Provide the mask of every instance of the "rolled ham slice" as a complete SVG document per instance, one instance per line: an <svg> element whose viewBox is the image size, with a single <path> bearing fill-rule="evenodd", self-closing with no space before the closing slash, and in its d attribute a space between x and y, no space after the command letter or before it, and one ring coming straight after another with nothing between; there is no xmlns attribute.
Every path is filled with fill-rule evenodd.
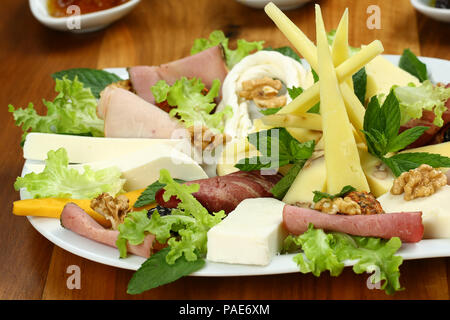
<svg viewBox="0 0 450 320"><path fill-rule="evenodd" d="M104 132L106 137L137 138L181 139L189 137L189 134L179 121L170 117L168 113L164 111L152 104L147 102L135 94L124 89L112 86L109 86L102 91L100 100L97 109L98 117L104 120Z"/></svg>
<svg viewBox="0 0 450 320"><path fill-rule="evenodd" d="M312 223L315 228L331 231L336 231L358 236L377 237L387 239L394 237L398 237L404 242L418 242L423 238L424 228L422 222L422 212L408 212L392 213L369 215L332 215L309 209L288 205L283 208L283 222L284 226L288 232L295 235L299 235L307 231L309 223Z"/></svg>
<svg viewBox="0 0 450 320"><path fill-rule="evenodd" d="M119 230L114 230L106 229L98 223L81 208L77 205L73 203L68 203L63 210L60 217L61 225L66 228L82 236L106 245L117 248L116 243L119 234ZM139 245L127 245L128 252L140 256L147 258L151 255L155 238L153 234L148 234L145 238L143 243Z"/></svg>
<svg viewBox="0 0 450 320"><path fill-rule="evenodd" d="M283 177L279 174L262 175L260 171L252 171L250 172L240 171L226 175L186 182L187 185L196 184L200 185L200 190L192 195L210 212L217 212L223 209L227 214L235 209L239 203L246 199L255 198L272 197L271 188ZM155 199L158 204L164 207L171 208L176 208L179 201L173 196L169 201L165 202L163 198L164 189L162 189L155 194Z"/></svg>
<svg viewBox="0 0 450 320"><path fill-rule="evenodd" d="M190 56L158 66L137 66L128 68L129 76L134 92L148 102L154 104L155 100L150 88L160 80L164 80L171 85L176 81L182 77L193 78L193 77L200 78L207 88L210 88L214 79L217 79L223 82L228 72L225 62L222 48L218 45L198 53L194 55Z"/></svg>

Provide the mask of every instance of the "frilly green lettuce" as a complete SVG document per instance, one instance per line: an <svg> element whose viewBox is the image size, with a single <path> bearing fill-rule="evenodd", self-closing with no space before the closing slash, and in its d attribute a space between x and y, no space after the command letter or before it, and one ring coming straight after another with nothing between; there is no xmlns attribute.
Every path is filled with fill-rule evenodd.
<svg viewBox="0 0 450 320"><path fill-rule="evenodd" d="M43 104L47 107L47 114L43 116L38 115L34 107L33 103L29 103L28 107L24 109L20 108L16 109L11 105L8 106L9 110L13 115L16 125L21 126L24 133L22 139L23 141L29 131L35 132L65 134L99 136L103 136L104 122L98 118L96 113L97 101L89 88L84 88L82 83L76 78L72 81L65 77L62 79L56 79L55 90L58 94L53 102L49 101L43 100Z"/></svg>
<svg viewBox="0 0 450 320"><path fill-rule="evenodd" d="M163 243L167 242L170 249L166 257L167 263L173 265L178 258L183 256L189 261L194 261L201 257L205 256L207 248L207 233L209 229L220 222L226 216L223 210L217 213L210 214L192 194L199 190L199 184L186 185L177 183L166 169L160 170L160 177L159 182L165 184L163 197L166 202L173 196L176 196L180 201L177 209L174 209L170 215L162 216L155 210L150 218L147 217L147 211L138 211L128 213L123 224L119 225L118 229L120 233L116 243L119 249L120 255L123 259L127 255L126 242L135 245L142 243L147 232L155 235L158 242ZM178 233L178 237L173 236L173 232Z"/></svg>
<svg viewBox="0 0 450 320"><path fill-rule="evenodd" d="M222 31L218 30L214 30L210 35L208 39L203 38L199 38L194 41L194 45L191 49L191 54L195 54L202 51L214 46L221 44L224 49L226 60L227 65L230 69L245 57L255 51L262 50L264 41L249 42L243 39L237 40L237 47L234 51L228 47L229 40Z"/></svg>
<svg viewBox="0 0 450 320"><path fill-rule="evenodd" d="M225 117L232 117L232 107L226 107L220 112L211 113L217 105L214 102L214 98L217 97L220 89L220 81L216 79L213 83L207 94L204 94L205 86L200 79L195 78L189 79L182 77L170 86L163 80L158 81L151 89L155 97L156 102L160 103L166 100L170 106L176 107L170 110L169 115L173 117L178 116L186 127L197 125L201 125L205 126L215 133L224 131Z"/></svg>
<svg viewBox="0 0 450 320"><path fill-rule="evenodd" d="M94 198L100 194L106 192L113 196L123 191L123 187L125 180L120 178L121 174L120 170L115 167L107 168L94 171L88 166L84 166L84 173L72 168L68 168L68 159L67 152L63 147L55 151L52 150L48 152L45 169L40 173L30 173L16 179L14 186L16 190L24 188L30 193L33 198L60 198L83 199L90 199Z"/></svg>
<svg viewBox="0 0 450 320"><path fill-rule="evenodd" d="M414 86L398 87L394 88L395 94L400 103L401 115L401 123L402 125L413 119L421 119L424 110L433 111L435 114L434 125L441 127L443 124L442 114L448 109L445 105L446 101L450 98L450 88L446 88L442 86L434 86L429 80L425 80L419 88Z"/></svg>

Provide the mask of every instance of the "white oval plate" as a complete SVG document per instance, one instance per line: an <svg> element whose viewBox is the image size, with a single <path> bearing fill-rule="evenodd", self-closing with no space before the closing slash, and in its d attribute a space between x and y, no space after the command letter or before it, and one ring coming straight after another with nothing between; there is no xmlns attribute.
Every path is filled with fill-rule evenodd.
<svg viewBox="0 0 450 320"><path fill-rule="evenodd" d="M117 249L104 245L83 237L69 230L64 229L60 224L59 219L38 217L28 217L29 220L33 227L45 237L56 245L74 254L96 262L124 269L137 270L145 260L144 258L132 255L124 259L119 259L119 254ZM297 265L292 260L293 254L275 256L271 263L265 267L257 266L215 263L211 262L207 262L204 268L192 274L192 276L202 276L206 277L223 276L238 276L263 275L289 273L299 272ZM418 243L412 244L403 244L398 253L405 259L418 259L450 256L450 239L432 239L428 240L423 240ZM427 64L428 69L432 77L432 82L450 82L450 61L433 58L426 58L420 57L421 61ZM128 77L126 69L108 69L124 79ZM400 57L392 55L386 55L384 56L397 66ZM26 161L22 175L28 173L27 164L32 162ZM28 198L25 192L21 191L21 199ZM352 261L347 261L346 266L352 265Z"/></svg>

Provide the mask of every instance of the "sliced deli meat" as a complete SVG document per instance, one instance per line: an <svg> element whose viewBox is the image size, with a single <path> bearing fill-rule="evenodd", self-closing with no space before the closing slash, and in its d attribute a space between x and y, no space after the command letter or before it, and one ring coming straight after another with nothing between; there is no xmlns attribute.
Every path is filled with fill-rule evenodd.
<svg viewBox="0 0 450 320"><path fill-rule="evenodd" d="M173 139L186 138L190 136L186 129L182 125L179 121L170 117L168 113L164 111L152 104L147 102L135 94L131 92L121 88L111 86L106 88L102 91L100 100L97 109L98 116L104 120L104 131L106 137L119 138L146 138Z"/></svg>
<svg viewBox="0 0 450 320"><path fill-rule="evenodd" d="M129 77L134 91L145 100L153 104L155 103L155 99L150 89L154 85L160 80L164 80L170 85L182 77L193 78L193 77L200 78L207 88L210 88L214 79L219 79L222 84L228 72L225 62L222 47L216 46L193 55L158 66L137 66L128 68Z"/></svg>
<svg viewBox="0 0 450 320"><path fill-rule="evenodd" d="M252 171L250 172L240 171L231 174L186 182L186 184L200 184L200 190L192 195L210 212L216 212L223 210L228 213L234 210L243 200L253 198L264 198L273 196L270 189L283 177L279 174L262 175L260 171ZM163 207L172 208L176 208L179 201L173 195L167 203L163 198L164 190L163 188L156 193L155 198L156 202Z"/></svg>
<svg viewBox="0 0 450 320"><path fill-rule="evenodd" d="M307 231L309 223L312 223L315 228L346 233L357 236L376 237L387 239L394 237L398 237L404 242L418 242L423 238L424 230L422 222L422 212L404 212L369 215L351 215L327 214L311 209L288 205L283 208L283 222L284 226L288 232L295 235L299 235Z"/></svg>
<svg viewBox="0 0 450 320"><path fill-rule="evenodd" d="M82 236L109 246L117 248L116 243L119 234L119 230L114 230L106 229L98 223L81 208L77 205L73 203L68 203L63 210L60 217L61 225L66 228ZM127 249L130 253L147 258L151 255L155 238L153 234L148 234L145 238L143 243L139 245L127 245Z"/></svg>

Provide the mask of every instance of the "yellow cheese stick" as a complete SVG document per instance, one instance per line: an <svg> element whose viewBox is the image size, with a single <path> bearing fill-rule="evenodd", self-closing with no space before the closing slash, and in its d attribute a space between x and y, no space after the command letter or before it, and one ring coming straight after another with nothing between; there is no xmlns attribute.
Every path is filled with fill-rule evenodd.
<svg viewBox="0 0 450 320"><path fill-rule="evenodd" d="M336 31L335 37L332 46L332 57L335 68L345 61L350 57L350 53L348 43L348 9L346 9L343 15ZM345 81L352 90L353 88L353 83L352 78L348 77Z"/></svg>
<svg viewBox="0 0 450 320"><path fill-rule="evenodd" d="M280 30L307 61L314 70L318 70L317 50L315 46L303 32L280 10L273 3L269 3L265 8L266 13L274 22ZM343 62L336 70L337 79L341 82L348 78L358 71L375 57L384 51L384 49L380 41L376 40L349 59ZM319 101L319 84L316 83L291 102L277 113L282 114L288 113L299 114L305 113ZM346 100L346 105L355 109L354 114L360 114L362 105L358 106L351 102ZM345 21L341 28L345 33ZM358 124L354 123L355 127L359 128ZM369 46L370 50L365 50Z"/></svg>
<svg viewBox="0 0 450 320"><path fill-rule="evenodd" d="M362 49L336 68L335 73L339 82L342 82L349 77L350 77L383 51L383 47L380 41L376 40ZM305 113L320 101L319 91L320 81L309 88L304 91L304 92L280 110L277 114L283 114L287 113L300 114Z"/></svg>
<svg viewBox="0 0 450 320"><path fill-rule="evenodd" d="M339 89L338 81L327 40L324 23L322 17L320 6L316 4L316 24L318 60L320 63L318 70L319 78L321 79L320 92L321 110L323 126L324 144L325 157L327 176L327 191L332 194L339 193L343 187L350 185L354 187L359 191L370 191L368 183L361 166L357 147L350 122L348 118L344 102Z"/></svg>
<svg viewBox="0 0 450 320"><path fill-rule="evenodd" d="M301 115L283 114L277 114L266 116L261 119L264 124L269 126L276 127L301 128L320 131L322 130L322 118L320 115L311 113L306 113Z"/></svg>

